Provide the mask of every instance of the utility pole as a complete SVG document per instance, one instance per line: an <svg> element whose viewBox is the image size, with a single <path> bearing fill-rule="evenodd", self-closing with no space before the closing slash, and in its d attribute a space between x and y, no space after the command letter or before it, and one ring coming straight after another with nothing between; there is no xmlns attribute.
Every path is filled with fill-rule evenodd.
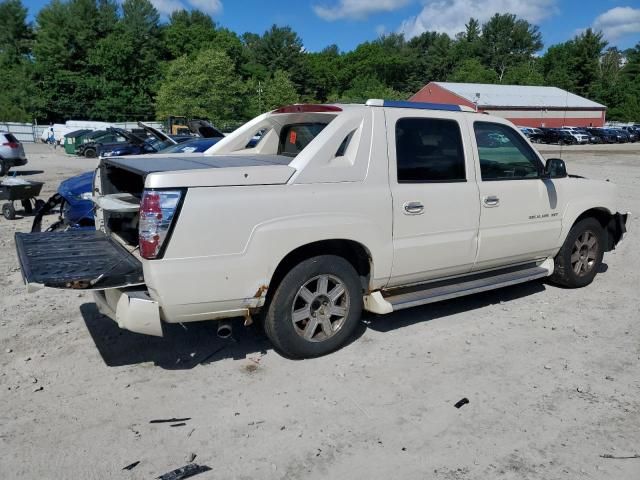
<svg viewBox="0 0 640 480"><path fill-rule="evenodd" d="M259 112L261 113L263 112L262 105L262 96L263 90L261 81L258 81L258 86L257 90L259 101Z"/></svg>

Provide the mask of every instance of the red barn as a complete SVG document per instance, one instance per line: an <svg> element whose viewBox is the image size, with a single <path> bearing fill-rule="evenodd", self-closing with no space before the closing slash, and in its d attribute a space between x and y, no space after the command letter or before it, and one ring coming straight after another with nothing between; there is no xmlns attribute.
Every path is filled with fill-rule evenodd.
<svg viewBox="0 0 640 480"><path fill-rule="evenodd" d="M431 82L411 97L409 101L464 105L497 116L505 118L519 126L540 127L584 126L603 127L605 122L606 106L600 104L558 88L553 87L485 84L438 82Z"/></svg>

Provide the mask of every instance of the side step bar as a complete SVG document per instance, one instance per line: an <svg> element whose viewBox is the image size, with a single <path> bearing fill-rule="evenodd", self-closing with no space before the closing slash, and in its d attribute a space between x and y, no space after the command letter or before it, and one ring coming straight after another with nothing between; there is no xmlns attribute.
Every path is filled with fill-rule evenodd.
<svg viewBox="0 0 640 480"><path fill-rule="evenodd" d="M553 272L554 264L552 259L548 259L540 265L503 273L495 272L490 276L481 277L475 276L468 279L457 279L457 283L442 284L442 281L435 284L425 284L423 289L386 296L378 291L364 297L365 309L374 313L384 314L395 311L454 298L500 288L550 276Z"/></svg>

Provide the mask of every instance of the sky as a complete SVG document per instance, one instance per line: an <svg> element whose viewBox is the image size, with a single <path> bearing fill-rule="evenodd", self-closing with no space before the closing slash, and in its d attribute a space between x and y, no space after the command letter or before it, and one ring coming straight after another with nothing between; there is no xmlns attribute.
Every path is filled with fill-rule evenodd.
<svg viewBox="0 0 640 480"><path fill-rule="evenodd" d="M486 22L493 14L510 12L540 27L545 47L568 40L588 27L592 27L602 31L609 44L624 50L640 42L640 0L381 0L151 0L165 20L171 11L183 8L190 9L197 8L206 12L220 25L241 34L245 32L263 33L273 24L290 26L300 35L307 50L318 51L335 42L342 51L351 50L361 43L388 33L403 33L408 39L425 31L439 31L453 35L462 30L470 16ZM47 0L24 0L32 20Z"/></svg>

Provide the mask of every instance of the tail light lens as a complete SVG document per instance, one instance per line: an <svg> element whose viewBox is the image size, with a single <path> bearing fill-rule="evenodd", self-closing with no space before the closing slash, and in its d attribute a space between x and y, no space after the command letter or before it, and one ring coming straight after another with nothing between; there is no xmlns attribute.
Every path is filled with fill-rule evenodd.
<svg viewBox="0 0 640 480"><path fill-rule="evenodd" d="M182 190L144 190L141 202L139 224L139 246L141 256L146 259L154 259L158 257L173 222L183 194Z"/></svg>
<svg viewBox="0 0 640 480"><path fill-rule="evenodd" d="M18 149L20 145L19 143L13 142L9 142L7 143L3 143L3 146L8 147L11 149Z"/></svg>

